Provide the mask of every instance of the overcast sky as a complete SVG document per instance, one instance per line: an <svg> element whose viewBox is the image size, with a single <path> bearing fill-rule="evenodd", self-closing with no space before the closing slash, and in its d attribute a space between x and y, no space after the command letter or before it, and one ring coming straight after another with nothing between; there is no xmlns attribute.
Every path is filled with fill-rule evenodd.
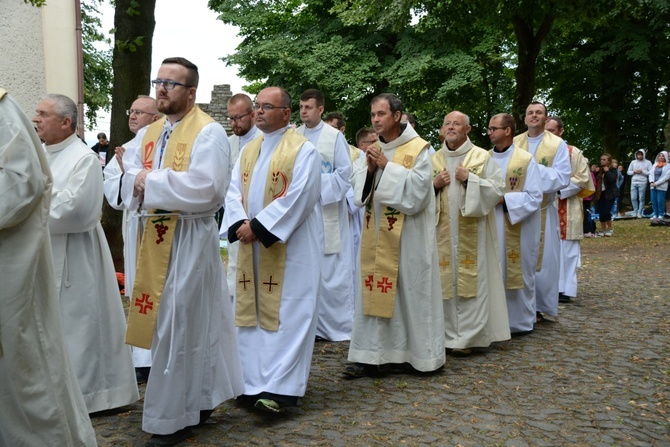
<svg viewBox="0 0 670 447"><path fill-rule="evenodd" d="M155 11L156 24L153 41L151 78L155 77L161 61L167 57L182 56L197 64L200 76L200 80L196 102L205 103L210 102L213 85L230 84L233 93L241 92L245 82L237 77L237 67L227 67L219 58L233 53L242 39L237 36L237 28L225 24L216 18L218 14L207 8L207 0L157 0ZM106 132L109 138L109 113L99 115L97 128L86 132L86 140L92 144L97 142L95 137L98 132ZM114 27L114 8L107 3L103 3L100 7L103 30L108 31ZM153 89L150 94L154 96Z"/></svg>

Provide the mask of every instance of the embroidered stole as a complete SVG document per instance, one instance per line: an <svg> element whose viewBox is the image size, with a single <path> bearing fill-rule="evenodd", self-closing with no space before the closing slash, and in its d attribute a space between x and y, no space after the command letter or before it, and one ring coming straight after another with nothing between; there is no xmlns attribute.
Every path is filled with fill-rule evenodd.
<svg viewBox="0 0 670 447"><path fill-rule="evenodd" d="M544 136L538 145L534 156L537 163L546 167L552 167L555 156L562 139L549 132L545 131ZM540 271L542 267L543 250L545 243L546 209L549 204L549 194L544 193L541 208L541 224L540 234L539 253L536 271ZM528 133L526 132L514 138L514 146L525 151L529 151L528 137Z"/></svg>
<svg viewBox="0 0 670 447"><path fill-rule="evenodd" d="M386 318L393 318L397 286L400 249L400 241L405 215L397 210L389 206L382 205L379 218L379 227L375 228L376 219L374 205L374 191L377 181L376 172L370 197L366 204L364 225L362 230L360 256L363 289L362 293L363 315ZM428 147L428 143L423 139L416 137L395 149L392 162L410 170L414 167L417 158L421 151Z"/></svg>
<svg viewBox="0 0 670 447"><path fill-rule="evenodd" d="M322 216L324 228L324 255L333 254L341 252L340 235L339 212L339 202L335 202L326 205L322 205ZM341 132L328 124L324 124L321 131L317 142L316 147L321 157L321 174L332 174L334 171L334 154L337 137ZM296 129L298 134L304 136L306 127L303 125Z"/></svg>
<svg viewBox="0 0 670 447"><path fill-rule="evenodd" d="M459 210L457 218L458 226L458 238L456 252L457 272L454 278L450 221L450 212L447 186L439 192L437 203L438 212L437 221L437 243L442 287L443 299L450 299L454 297L454 286L456 285L458 296L465 298L475 298L477 293L478 279L477 253L478 249L478 218L472 217L463 217ZM465 156L462 164L473 174L481 176L484 168L490 157L488 152L473 145ZM432 156L434 177L446 167L446 157L444 151L449 150L443 147Z"/></svg>
<svg viewBox="0 0 670 447"><path fill-rule="evenodd" d="M125 343L150 350L160 302L167 275L175 229L178 221L177 211L155 210L148 211L153 216L147 217L139 250L136 274L129 314ZM215 121L195 105L174 129L166 146L163 169L170 168L175 171L188 171L193 143L204 126ZM148 127L141 144L144 168L152 169L156 146L162 133L166 117L162 118Z"/></svg>
<svg viewBox="0 0 670 447"><path fill-rule="evenodd" d="M507 218L504 218L505 247L506 267L506 289L523 289L524 285L521 257L521 232L523 221L513 225ZM505 193L520 192L524 190L528 164L533 160L529 152L514 149L507 166L505 176Z"/></svg>
<svg viewBox="0 0 670 447"><path fill-rule="evenodd" d="M577 148L577 156L573 157L574 146L568 145L571 168L571 182L578 186L582 186L581 191L576 195L565 199L559 198L557 200L558 204L559 230L561 240L578 240L583 238L583 229L582 225L583 217L583 212L582 199L594 193L595 189L588 165ZM573 218L576 214L580 217L577 219Z"/></svg>
<svg viewBox="0 0 670 447"><path fill-rule="evenodd" d="M359 158L362 151L358 148L352 145L349 145L350 153L350 158L352 165Z"/></svg>
<svg viewBox="0 0 670 447"><path fill-rule="evenodd" d="M235 309L236 327L257 327L260 314L260 326L264 329L276 332L279 327L279 313L286 260L286 244L278 242L267 248L259 243L259 270L256 277L260 283L257 291L254 277L253 244L239 244L236 278L236 304ZM301 147L308 140L292 129L287 129L271 156L270 164L265 182L264 208L274 200L285 196L292 179L295 161ZM248 197L254 168L259 156L264 136L252 140L246 145L241 155L240 165L242 182L242 198L245 211L248 213ZM256 297L258 295L258 310Z"/></svg>

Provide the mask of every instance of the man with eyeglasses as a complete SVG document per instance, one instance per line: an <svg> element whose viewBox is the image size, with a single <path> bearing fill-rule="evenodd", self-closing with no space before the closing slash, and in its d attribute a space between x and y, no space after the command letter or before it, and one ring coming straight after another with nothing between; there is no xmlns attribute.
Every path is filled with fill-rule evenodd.
<svg viewBox="0 0 670 447"><path fill-rule="evenodd" d="M556 273L560 267L560 246L558 212L555 198L558 191L567 187L570 181L571 171L567 145L562 139L545 130L547 115L546 105L535 101L527 106L524 121L529 130L513 138L515 147L529 152L534 156L539 168L543 192L543 201L541 207L541 233L540 252L536 269L536 301L537 309L536 318L537 322L543 321L546 315L554 317L558 315L558 289L559 277Z"/></svg>
<svg viewBox="0 0 670 447"><path fill-rule="evenodd" d="M348 223L348 213L346 197L350 189L349 177L351 173L351 161L349 148L343 134L337 129L324 123L322 119L325 103L324 95L317 89L308 89L300 95L300 115L303 125L297 128L297 133L306 137L317 149L321 156L321 190L320 205L323 219L325 248L322 263L322 275L319 293L318 319L316 333L317 337L331 341L344 341L350 339L353 321L354 291L351 236Z"/></svg>
<svg viewBox="0 0 670 447"><path fill-rule="evenodd" d="M361 247L359 258L360 273L357 278L354 324L348 358L353 363L345 367L345 374L354 378L389 372L430 372L441 368L445 361L444 332L435 240L434 195L431 182L431 166L428 151L429 143L419 137L409 124L400 122L403 109L402 101L394 94L382 93L371 100L371 121L380 140L366 149L366 157L355 162L351 178L356 205L365 207Z"/></svg>
<svg viewBox="0 0 670 447"><path fill-rule="evenodd" d="M538 167L533 157L528 152L514 148L513 141L517 125L512 115L504 113L492 116L487 132L493 146L490 155L500 168L504 179L504 195L495 209L500 261L504 284L511 336L519 336L533 333L536 316L535 287L535 269L538 259L540 236L540 206L542 199L542 190Z"/></svg>
<svg viewBox="0 0 670 447"><path fill-rule="evenodd" d="M580 265L580 242L584 236L583 225L584 213L583 198L593 194L595 189L588 162L579 149L567 144L571 169L571 175L569 185L557 192L557 201L559 221L560 251L559 295L558 299L559 303L569 303L577 294L578 287L577 276L577 270ZM545 124L545 130L560 138L564 132L564 127L561 118L554 116L549 116Z"/></svg>
<svg viewBox="0 0 670 447"><path fill-rule="evenodd" d="M306 389L315 339L317 302L323 253L323 227L319 202L321 186L321 157L312 144L289 125L291 114L291 96L281 87L268 87L259 92L254 105L256 125L264 134L246 145L234 167L223 218L222 235L231 242L240 241L237 263L235 306L238 345L242 361L245 385L244 397L262 412L279 413L285 405L295 405Z"/></svg>
<svg viewBox="0 0 670 447"><path fill-rule="evenodd" d="M120 193L123 174L122 156L125 151L125 146L115 147L115 155L103 169L104 181L104 195L112 208L123 211L124 265L125 286L124 290L125 296L131 297L136 265L138 219L128 219L127 210L122 201ZM147 126L161 117L157 109L156 99L141 94L126 112L129 118L128 122L129 128L133 134L137 134L139 130ZM136 347L132 347L133 358L138 384L147 382L151 361L151 354L150 350Z"/></svg>
<svg viewBox="0 0 670 447"><path fill-rule="evenodd" d="M198 80L197 66L183 58L168 58L163 61L152 83L156 90L157 108L165 116L139 132L128 145L122 161L125 169L121 191L123 202L144 227L137 260L136 276L130 303L127 343L144 348L152 348L152 366L146 387L142 428L153 435L146 445L173 445L192 435L191 427L204 424L218 404L243 392L243 381L232 316L232 311L220 256L218 230L214 215L221 207L228 182L229 145L224 129L195 105Z"/></svg>
<svg viewBox="0 0 670 447"><path fill-rule="evenodd" d="M453 111L445 116L442 127L445 140L441 148L431 157L434 177L433 184L437 197L437 246L441 279L445 328L445 347L451 350L452 355L469 355L473 348L485 348L494 342L510 339L510 333L503 284L497 250L496 219L494 209L503 196L504 184L500 168L487 151L474 145L469 139L468 134L471 129L469 117L460 111Z"/></svg>
<svg viewBox="0 0 670 447"><path fill-rule="evenodd" d="M252 107L253 105L251 99L245 94L239 93L232 96L227 103L228 119L231 125L233 133L228 138L231 154L229 164L229 175L232 175L232 170L238 158L241 151L249 142L263 133L255 126L255 113ZM236 265L239 243L228 244L227 282L229 293L232 299L234 295L236 284Z"/></svg>

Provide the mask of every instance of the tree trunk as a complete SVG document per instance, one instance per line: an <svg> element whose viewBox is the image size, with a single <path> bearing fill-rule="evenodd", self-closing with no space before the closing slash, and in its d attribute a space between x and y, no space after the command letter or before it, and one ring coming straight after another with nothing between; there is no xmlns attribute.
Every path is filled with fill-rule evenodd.
<svg viewBox="0 0 670 447"><path fill-rule="evenodd" d="M128 126L128 118L125 112L139 95L149 95L150 89L152 42L155 25L154 12L156 0L144 0L140 2L129 0L116 0L114 24L115 28L115 41L112 64L114 77L110 135L110 147L120 146L134 137ZM122 212L113 209L104 201L101 220L117 271L123 271Z"/></svg>

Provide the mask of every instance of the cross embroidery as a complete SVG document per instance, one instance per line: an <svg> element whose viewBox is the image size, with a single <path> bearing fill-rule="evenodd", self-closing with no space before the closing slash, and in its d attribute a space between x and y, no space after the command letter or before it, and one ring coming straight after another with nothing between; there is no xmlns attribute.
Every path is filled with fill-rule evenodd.
<svg viewBox="0 0 670 447"><path fill-rule="evenodd" d="M274 286L278 285L278 282L273 282L273 275L270 275L268 280L269 281L261 283L268 286L268 292L271 293L272 293L272 286Z"/></svg>
<svg viewBox="0 0 670 447"><path fill-rule="evenodd" d="M512 249L508 257L512 262L512 263L516 263L516 260L520 258L519 253Z"/></svg>
<svg viewBox="0 0 670 447"><path fill-rule="evenodd" d="M149 294L142 293L142 298L136 297L135 300L135 304L133 304L137 307L140 307L139 313L147 315L147 310L153 310L153 302L149 300L150 296Z"/></svg>
<svg viewBox="0 0 670 447"><path fill-rule="evenodd" d="M463 261L459 262L464 265L466 269L470 269L470 267L471 265L476 263L476 261L471 259L469 255L466 255L465 259Z"/></svg>
<svg viewBox="0 0 670 447"><path fill-rule="evenodd" d="M443 257L440 262L439 264L443 270L447 270L446 269L449 265L450 264L446 257Z"/></svg>
<svg viewBox="0 0 670 447"><path fill-rule="evenodd" d="M365 281L365 286L369 288L370 291L374 290L373 289L374 280L373 275L368 275L368 279L366 280Z"/></svg>
<svg viewBox="0 0 670 447"><path fill-rule="evenodd" d="M389 289L393 288L393 283L389 281L389 277L382 277L382 281L378 281L377 283L377 287L383 292L381 293L387 293Z"/></svg>
<svg viewBox="0 0 670 447"><path fill-rule="evenodd" d="M246 279L246 273L243 274L243 279L239 280L238 283L242 283L243 285L243 290L246 291L247 289L247 283L250 283L251 281L250 279Z"/></svg>

